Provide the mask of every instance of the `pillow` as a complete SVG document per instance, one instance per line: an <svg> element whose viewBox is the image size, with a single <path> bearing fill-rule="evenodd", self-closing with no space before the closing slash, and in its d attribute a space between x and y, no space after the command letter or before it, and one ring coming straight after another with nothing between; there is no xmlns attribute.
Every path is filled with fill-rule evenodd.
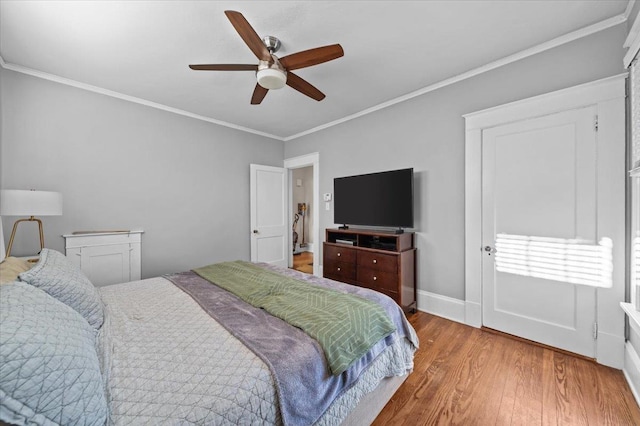
<svg viewBox="0 0 640 426"><path fill-rule="evenodd" d="M27 271L33 266L33 264L24 259L20 259L15 257L6 257L0 264L0 285L9 283L15 281L20 273Z"/></svg>
<svg viewBox="0 0 640 426"><path fill-rule="evenodd" d="M19 274L19 280L44 290L52 296L74 309L84 317L96 330L100 328L104 319L103 306L98 291L78 267L70 262L61 252L44 248L40 254L40 258L37 264L28 271Z"/></svg>
<svg viewBox="0 0 640 426"><path fill-rule="evenodd" d="M95 331L77 312L39 289L21 282L15 282L0 287L0 378L0 420L12 424L67 424L104 425L107 419L108 409L98 358L95 348Z"/></svg>

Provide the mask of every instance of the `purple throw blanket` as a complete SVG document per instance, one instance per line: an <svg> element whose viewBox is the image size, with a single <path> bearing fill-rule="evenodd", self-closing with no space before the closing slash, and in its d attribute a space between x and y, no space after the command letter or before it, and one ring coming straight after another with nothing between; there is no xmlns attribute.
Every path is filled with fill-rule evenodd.
<svg viewBox="0 0 640 426"><path fill-rule="evenodd" d="M395 340L406 337L417 347L418 341L415 332L406 319L403 312L393 300L377 292L263 264L258 264L268 269L308 282L312 285L319 285L343 292L355 294L380 303L396 326L396 331L373 346L369 352L339 376L333 376L330 372L323 351L319 344L299 329L290 325L284 321L248 304L232 294L216 286L193 272L171 274L164 276L188 294L211 316L262 359L272 372L276 386L283 423L287 425L310 425L316 422L337 396L349 388L376 357Z"/></svg>

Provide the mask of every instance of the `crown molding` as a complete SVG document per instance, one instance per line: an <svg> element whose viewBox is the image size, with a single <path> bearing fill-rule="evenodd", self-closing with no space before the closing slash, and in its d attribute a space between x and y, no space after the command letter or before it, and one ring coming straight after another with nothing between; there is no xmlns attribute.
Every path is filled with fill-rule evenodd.
<svg viewBox="0 0 640 426"><path fill-rule="evenodd" d="M86 90L184 116L238 130L281 141L291 141L302 137L349 121L425 94L457 83L495 69L596 33L626 22L636 0L630 0L624 13L607 19L572 32L468 71L374 106L344 117L289 136L283 137L259 131L254 129L215 119L140 98L80 82L15 64L7 63L0 54L0 64L2 68ZM640 41L639 36L636 41Z"/></svg>
<svg viewBox="0 0 640 426"><path fill-rule="evenodd" d="M629 0L626 8L623 14L626 20L627 19L628 19L634 6L636 2L636 0Z"/></svg>
<svg viewBox="0 0 640 426"><path fill-rule="evenodd" d="M462 81L506 65L551 49L626 22L626 18L624 13L600 22L569 33L533 47L524 50L450 78L441 81L421 89L342 118L291 136L284 138L286 142L354 119L402 102Z"/></svg>
<svg viewBox="0 0 640 426"><path fill-rule="evenodd" d="M197 114L144 99L84 83L74 80L40 71L19 65L6 62L0 54L0 66L5 69L47 80L104 95L161 110L222 126L249 133L277 140L284 141L282 137L220 120Z"/></svg>

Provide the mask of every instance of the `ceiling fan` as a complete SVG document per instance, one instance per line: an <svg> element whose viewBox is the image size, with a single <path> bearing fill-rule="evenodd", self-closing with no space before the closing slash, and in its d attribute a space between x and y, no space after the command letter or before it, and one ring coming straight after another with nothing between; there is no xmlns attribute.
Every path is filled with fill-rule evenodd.
<svg viewBox="0 0 640 426"><path fill-rule="evenodd" d="M251 104L260 104L269 90L282 88L285 84L317 101L321 101L325 96L321 91L291 71L315 65L336 59L344 55L342 47L338 44L324 46L299 52L279 58L274 54L279 48L281 43L276 37L268 36L261 39L242 14L236 11L226 10L225 14L240 36L259 60L258 65L244 64L211 64L189 65L192 70L221 71L256 71L257 81L251 100Z"/></svg>

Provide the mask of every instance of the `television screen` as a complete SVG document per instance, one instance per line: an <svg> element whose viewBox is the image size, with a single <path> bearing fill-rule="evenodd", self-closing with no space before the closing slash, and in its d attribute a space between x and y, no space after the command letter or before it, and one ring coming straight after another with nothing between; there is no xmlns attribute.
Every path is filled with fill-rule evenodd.
<svg viewBox="0 0 640 426"><path fill-rule="evenodd" d="M338 178L334 178L334 223L348 225L382 226L386 227L413 228L413 168Z"/></svg>

